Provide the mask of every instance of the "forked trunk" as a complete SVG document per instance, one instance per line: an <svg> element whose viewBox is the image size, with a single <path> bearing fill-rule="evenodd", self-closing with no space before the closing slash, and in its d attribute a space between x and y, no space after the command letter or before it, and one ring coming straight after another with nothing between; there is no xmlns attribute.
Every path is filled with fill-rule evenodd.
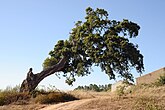
<svg viewBox="0 0 165 110"><path fill-rule="evenodd" d="M62 70L64 67L66 62L66 58L65 57L61 59L57 64L50 67L46 69L45 69L39 73L35 74L29 72L27 75L26 79L24 80L23 81L20 88L20 92L28 92L28 93L33 91L43 79L50 75L54 74L56 72L62 71Z"/></svg>

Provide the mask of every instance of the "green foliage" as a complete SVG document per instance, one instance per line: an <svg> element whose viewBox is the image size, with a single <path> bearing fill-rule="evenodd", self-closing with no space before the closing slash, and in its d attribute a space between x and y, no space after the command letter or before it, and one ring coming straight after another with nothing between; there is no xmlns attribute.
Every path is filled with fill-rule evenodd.
<svg viewBox="0 0 165 110"><path fill-rule="evenodd" d="M65 66L62 71L65 78L66 76L66 81L70 86L75 80L75 76L83 76L87 75L91 73L91 68L93 65L98 66L108 75L110 79L115 79L116 76L115 73L124 78L133 81L133 77L131 73L131 69L134 68L140 73L144 70L143 63L143 56L138 49L138 45L136 45L130 42L130 38L136 38L139 32L140 26L135 23L125 19L121 21L111 20L108 19L108 12L103 9L97 9L95 10L90 7L86 9L86 14L85 21L78 21L75 25L71 32L68 40L59 40L52 51L50 51L49 56L44 62L43 65L44 69L58 63L62 57L66 57L67 59Z"/></svg>
<svg viewBox="0 0 165 110"><path fill-rule="evenodd" d="M105 91L110 91L111 89L111 84L105 85L101 85L97 86L96 84L91 84L88 86L79 86L73 90L85 90L89 91L89 90L98 92Z"/></svg>
<svg viewBox="0 0 165 110"><path fill-rule="evenodd" d="M118 86L116 90L117 95L121 96L124 95L124 91L126 87L127 86L121 85L123 86Z"/></svg>
<svg viewBox="0 0 165 110"><path fill-rule="evenodd" d="M161 86L165 85L165 74L163 74L163 75L159 77L155 83L156 86Z"/></svg>

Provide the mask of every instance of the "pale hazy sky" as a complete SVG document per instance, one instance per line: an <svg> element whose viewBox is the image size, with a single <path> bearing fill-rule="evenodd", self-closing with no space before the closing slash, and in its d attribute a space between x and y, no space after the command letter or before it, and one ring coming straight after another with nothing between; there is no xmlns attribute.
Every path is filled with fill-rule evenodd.
<svg viewBox="0 0 165 110"><path fill-rule="evenodd" d="M145 71L144 74L148 73L165 66L165 34L164 36L165 29L165 0L0 0L0 90L8 86L14 86L20 84L25 77L30 67L32 67L35 73L42 71L42 64L44 60L48 55L49 51L53 48L56 42L61 39L68 39L69 33L74 26L74 23L79 20L84 20L85 13L85 9L90 6L95 9L98 8L103 8L109 12L109 18L117 20L128 19L139 24L141 28L138 38L132 40L137 43L141 52L144 56ZM107 75L99 71L99 69L95 68L93 73L86 77L78 78L73 87L68 86L65 82L63 78L59 79L54 75L48 77L42 81L40 85L49 85L47 84L55 85L59 89L72 89L80 85L89 85L90 83L103 84L113 83L114 81L110 81ZM134 77L140 76L134 71Z"/></svg>

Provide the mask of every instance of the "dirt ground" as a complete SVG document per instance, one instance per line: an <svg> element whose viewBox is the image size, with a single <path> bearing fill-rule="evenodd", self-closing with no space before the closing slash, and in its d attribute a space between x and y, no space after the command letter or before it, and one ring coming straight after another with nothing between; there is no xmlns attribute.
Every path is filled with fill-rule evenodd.
<svg viewBox="0 0 165 110"><path fill-rule="evenodd" d="M128 108L127 109L128 105L132 105L133 101L130 101L131 99L127 97L118 98L104 97L95 97L97 98L84 99L72 101L63 103L48 105L35 104L25 105L14 105L2 106L1 105L0 110L131 110L132 107Z"/></svg>
<svg viewBox="0 0 165 110"><path fill-rule="evenodd" d="M132 110L131 104L132 106L132 101L129 101L132 99L126 98L120 99L116 99L116 100L109 97L101 97L99 98L85 99L69 102L53 105L48 106L40 110ZM127 105L130 105L130 107L129 109Z"/></svg>

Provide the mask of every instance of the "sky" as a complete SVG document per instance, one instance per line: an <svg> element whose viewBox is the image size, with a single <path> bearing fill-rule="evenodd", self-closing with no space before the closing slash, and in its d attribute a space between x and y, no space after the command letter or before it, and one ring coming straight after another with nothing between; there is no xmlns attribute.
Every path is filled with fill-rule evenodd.
<svg viewBox="0 0 165 110"><path fill-rule="evenodd" d="M4 89L8 86L12 86L19 85L24 80L29 69L32 67L34 73L39 73L43 69L42 64L48 56L49 51L53 49L55 44L59 40L65 40L69 38L69 33L74 26L75 22L79 20L84 20L85 14L85 10L88 6L94 9L98 8L102 8L109 12L109 19L112 19L120 21L124 19L127 19L136 23L140 25L141 29L140 30L139 36L135 39L133 41L138 44L141 52L144 56L144 64L145 70L144 74L154 71L163 67L165 67L165 37L164 33L165 29L165 0L0 0L0 89ZM73 86L69 86L65 83L65 79L61 77L61 79L57 78L54 74L44 79L39 85L43 85L47 86L51 85L55 85L56 88L63 90L68 90L73 89L79 85L100 84L100 85L105 84L114 83L114 80L109 80L108 76L97 68L95 68L91 75L77 78L75 83L73 83ZM139 77L139 74L135 71L133 71L134 78Z"/></svg>

